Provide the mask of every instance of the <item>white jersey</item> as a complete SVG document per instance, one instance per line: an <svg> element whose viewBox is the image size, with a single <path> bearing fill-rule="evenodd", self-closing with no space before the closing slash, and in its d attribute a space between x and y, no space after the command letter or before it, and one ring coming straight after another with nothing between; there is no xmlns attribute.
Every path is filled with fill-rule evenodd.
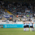
<svg viewBox="0 0 35 35"><path fill-rule="evenodd" d="M33 23L31 22L29 22L31 27L32 25L33 27Z"/></svg>
<svg viewBox="0 0 35 35"><path fill-rule="evenodd" d="M25 22L24 26L28 25L26 24Z"/></svg>
<svg viewBox="0 0 35 35"><path fill-rule="evenodd" d="M26 24L29 25L29 23Z"/></svg>

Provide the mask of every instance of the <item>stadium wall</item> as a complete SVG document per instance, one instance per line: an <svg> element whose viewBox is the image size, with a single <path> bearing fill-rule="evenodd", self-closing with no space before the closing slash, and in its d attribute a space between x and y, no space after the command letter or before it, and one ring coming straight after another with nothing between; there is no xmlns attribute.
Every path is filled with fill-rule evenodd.
<svg viewBox="0 0 35 35"><path fill-rule="evenodd" d="M3 25L3 29L4 28L24 28L24 24L1 24L0 25ZM35 29L35 25L34 23L34 27ZM0 26L1 28L2 26ZM29 26L30 28L30 25Z"/></svg>

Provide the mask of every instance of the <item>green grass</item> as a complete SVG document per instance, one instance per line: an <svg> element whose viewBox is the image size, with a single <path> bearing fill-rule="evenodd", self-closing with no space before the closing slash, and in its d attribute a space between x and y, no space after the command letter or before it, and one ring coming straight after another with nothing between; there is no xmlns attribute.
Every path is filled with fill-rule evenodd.
<svg viewBox="0 0 35 35"><path fill-rule="evenodd" d="M23 28L0 28L0 35L35 35L35 31L31 32L33 31L29 31L25 32L24 33Z"/></svg>

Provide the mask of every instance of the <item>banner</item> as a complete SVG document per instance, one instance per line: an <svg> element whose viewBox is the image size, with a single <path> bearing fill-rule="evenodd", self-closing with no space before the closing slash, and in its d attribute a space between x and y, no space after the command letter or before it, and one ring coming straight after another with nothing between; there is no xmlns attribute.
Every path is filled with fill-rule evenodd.
<svg viewBox="0 0 35 35"><path fill-rule="evenodd" d="M11 15L9 16L13 18L13 15Z"/></svg>
<svg viewBox="0 0 35 35"><path fill-rule="evenodd" d="M6 18L9 18L11 16L7 15L2 15Z"/></svg>
<svg viewBox="0 0 35 35"><path fill-rule="evenodd" d="M13 15L2 15L6 18L8 18L12 17L13 19Z"/></svg>

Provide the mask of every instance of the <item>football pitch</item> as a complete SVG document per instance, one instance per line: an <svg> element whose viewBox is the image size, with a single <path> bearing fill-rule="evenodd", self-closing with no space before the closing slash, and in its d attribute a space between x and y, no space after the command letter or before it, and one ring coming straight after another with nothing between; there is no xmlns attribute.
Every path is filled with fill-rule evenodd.
<svg viewBox="0 0 35 35"><path fill-rule="evenodd" d="M0 28L0 35L35 35L35 31L28 31L24 32L23 29L24 28Z"/></svg>

